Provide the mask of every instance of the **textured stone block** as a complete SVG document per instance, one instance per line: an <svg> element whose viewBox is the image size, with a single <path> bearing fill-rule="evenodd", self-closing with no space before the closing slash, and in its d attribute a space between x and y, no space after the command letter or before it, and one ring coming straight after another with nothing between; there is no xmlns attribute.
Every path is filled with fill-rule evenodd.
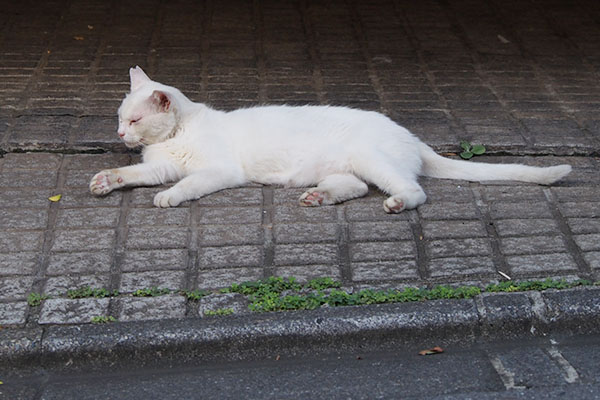
<svg viewBox="0 0 600 400"><path fill-rule="evenodd" d="M9 325L21 325L25 324L28 306L27 302L20 302L0 303L0 325L6 326Z"/></svg>
<svg viewBox="0 0 600 400"><path fill-rule="evenodd" d="M567 248L561 236L528 236L526 237L510 237L501 239L500 246L502 253L506 255L525 254L554 253L558 253L567 252Z"/></svg>
<svg viewBox="0 0 600 400"><path fill-rule="evenodd" d="M482 221L476 220L467 220L465 221L423 221L422 226L424 238L429 239L452 238L463 238L484 237L488 235Z"/></svg>
<svg viewBox="0 0 600 400"><path fill-rule="evenodd" d="M284 223L305 222L312 223L335 222L337 218L336 206L310 207L302 207L296 204L292 205L286 205L276 206L274 208L274 215L273 219L275 223Z"/></svg>
<svg viewBox="0 0 600 400"><path fill-rule="evenodd" d="M600 268L600 252L594 251L596 252L588 252L584 253L584 257L586 261L590 266L593 269L599 270Z"/></svg>
<svg viewBox="0 0 600 400"><path fill-rule="evenodd" d="M198 228L198 239L201 246L237 245L250 244L262 244L264 240L263 238L264 234L262 225L256 224L215 224L213 225L200 225Z"/></svg>
<svg viewBox="0 0 600 400"><path fill-rule="evenodd" d="M31 289L33 282L33 277L27 276L18 276L16 277L4 277L0 278L0 299L4 300L23 299L26 297L27 293L31 291Z"/></svg>
<svg viewBox="0 0 600 400"><path fill-rule="evenodd" d="M516 203L492 203L490 206L490 214L493 219L505 219L518 218L522 219L527 218L533 218L538 219L553 218L547 203L543 202L526 201L528 202Z"/></svg>
<svg viewBox="0 0 600 400"><path fill-rule="evenodd" d="M496 230L500 236L517 236L534 235L553 234L559 231L559 228L555 220L550 219L507 219L503 220L498 220L494 222Z"/></svg>
<svg viewBox="0 0 600 400"><path fill-rule="evenodd" d="M256 246L224 246L222 247L206 247L199 250L198 261L200 268L204 269L211 268L231 267L242 266L257 266L262 264L262 247Z"/></svg>
<svg viewBox="0 0 600 400"><path fill-rule="evenodd" d="M351 261L381 261L396 260L416 257L416 249L414 243L411 241L402 241L398 242L372 242L354 243L350 245L350 257Z"/></svg>
<svg viewBox="0 0 600 400"><path fill-rule="evenodd" d="M399 214L386 214L383 207L384 196L375 196L364 199L359 199L346 203L345 208L346 217L348 221L376 221L380 220L385 221L408 220L408 213L415 211L405 211Z"/></svg>
<svg viewBox="0 0 600 400"><path fill-rule="evenodd" d="M19 253L0 253L0 276L17 275L33 275L38 267L39 258L38 253L30 252L21 252Z"/></svg>
<svg viewBox="0 0 600 400"><path fill-rule="evenodd" d="M575 234L600 233L600 219L594 218L568 218L567 220L571 231Z"/></svg>
<svg viewBox="0 0 600 400"><path fill-rule="evenodd" d="M121 203L123 194L121 190L114 191L107 195L102 197L94 196L90 193L88 188L70 188L63 191L61 200L58 205L62 208L79 207L118 207Z"/></svg>
<svg viewBox="0 0 600 400"><path fill-rule="evenodd" d="M69 290L79 289L83 287L104 288L108 288L110 279L108 274L100 275L102 274L95 274L91 275L58 276L48 278L43 291L44 293L52 296L63 295Z"/></svg>
<svg viewBox="0 0 600 400"><path fill-rule="evenodd" d="M44 153L9 153L4 156L4 169L11 170L19 169L36 170L56 170L58 169L63 158L63 156L58 154Z"/></svg>
<svg viewBox="0 0 600 400"><path fill-rule="evenodd" d="M190 219L190 212L189 208L154 208L137 208L131 209L127 217L127 224L131 226L144 225L153 226L153 227L161 225L176 225L182 227L188 226Z"/></svg>
<svg viewBox="0 0 600 400"><path fill-rule="evenodd" d="M123 273L121 277L120 289L118 290L122 293L130 293L140 289L156 287L174 290L178 290L183 289L185 283L184 281L185 271L149 271L147 272L141 272Z"/></svg>
<svg viewBox="0 0 600 400"><path fill-rule="evenodd" d="M54 242L52 247L52 251L88 251L110 249L114 246L116 234L114 230L104 229L84 229L78 230L74 229L64 230L61 229L56 231Z"/></svg>
<svg viewBox="0 0 600 400"><path fill-rule="evenodd" d="M531 274L536 273L546 277L548 273L556 271L577 271L577 266L571 255L566 253L554 253L550 254L524 255L506 257L506 262L515 274Z"/></svg>
<svg viewBox="0 0 600 400"><path fill-rule="evenodd" d="M242 188L237 188L224 190L214 193L212 193L196 201L201 206L229 206L233 207L246 206L260 206L262 203L262 187L244 187Z"/></svg>
<svg viewBox="0 0 600 400"><path fill-rule="evenodd" d="M42 308L40 313L39 324L66 324L89 323L94 316L107 316L109 301L111 299L105 298L64 299L50 299L43 302Z"/></svg>
<svg viewBox="0 0 600 400"><path fill-rule="evenodd" d="M367 221L361 222L352 222L349 227L351 241L374 241L409 240L413 238L412 230L409 221L395 220L397 221L383 221L371 222Z"/></svg>
<svg viewBox="0 0 600 400"><path fill-rule="evenodd" d="M600 233L593 233L595 234L574 235L574 239L578 246L584 251L600 250Z"/></svg>
<svg viewBox="0 0 600 400"><path fill-rule="evenodd" d="M401 279L418 279L418 274L416 264L414 260L402 260L398 261L368 262L359 262L351 264L352 274L352 280L357 282L364 281L385 281Z"/></svg>
<svg viewBox="0 0 600 400"><path fill-rule="evenodd" d="M0 209L0 225L5 229L42 229L46 228L47 222L47 209Z"/></svg>
<svg viewBox="0 0 600 400"><path fill-rule="evenodd" d="M509 186L480 186L480 189L483 199L488 202L514 202L522 200L540 202L544 202L546 199L541 186L523 186L511 185Z"/></svg>
<svg viewBox="0 0 600 400"><path fill-rule="evenodd" d="M275 268L275 275L282 277L294 277L299 282L306 282L312 279L322 277L330 277L334 279L341 279L341 273L339 267L334 264L323 264L321 265L286 266Z"/></svg>
<svg viewBox="0 0 600 400"><path fill-rule="evenodd" d="M83 252L51 253L49 257L49 262L47 270L47 275L56 275L83 274L106 273L110 271L112 263L112 250L107 250L103 252Z"/></svg>
<svg viewBox="0 0 600 400"><path fill-rule="evenodd" d="M161 270L183 270L187 268L188 258L188 251L185 249L162 249L158 250L126 250L121 261L121 270L125 272L135 272Z"/></svg>
<svg viewBox="0 0 600 400"><path fill-rule="evenodd" d="M198 223L203 224L259 224L262 220L262 212L261 208L255 207L205 207L200 209L200 215Z"/></svg>
<svg viewBox="0 0 600 400"><path fill-rule="evenodd" d="M243 314L252 312L248 309L249 301L246 296L236 293L226 293L224 294L211 294L202 298L199 305L199 316L204 317L207 311L214 311L226 309L232 309L234 314Z"/></svg>
<svg viewBox="0 0 600 400"><path fill-rule="evenodd" d="M436 258L476 256L490 256L492 252L488 238L467 238L465 239L454 239L434 240L425 243L426 250L431 258Z"/></svg>
<svg viewBox="0 0 600 400"><path fill-rule="evenodd" d="M292 244L288 245L276 245L275 248L274 261L275 265L293 265L318 264L337 261L337 245L333 244Z"/></svg>
<svg viewBox="0 0 600 400"><path fill-rule="evenodd" d="M6 231L2 230L0 233L0 252L5 253L12 252L33 251L40 250L42 246L44 233L40 231Z"/></svg>
<svg viewBox="0 0 600 400"><path fill-rule="evenodd" d="M61 228L70 227L88 228L97 227L116 227L121 209L115 208L79 208L75 209L59 209L56 225Z"/></svg>
<svg viewBox="0 0 600 400"><path fill-rule="evenodd" d="M49 205L48 197L52 196L54 194L53 189L49 188L38 189L36 188L10 188L2 187L0 194L0 209L5 210L9 208L39 208L46 209Z"/></svg>
<svg viewBox="0 0 600 400"><path fill-rule="evenodd" d="M454 203L438 203L430 204L426 203L417 208L419 214L423 219L438 220L460 220L477 219L480 217L476 207L471 203L458 204Z"/></svg>
<svg viewBox="0 0 600 400"><path fill-rule="evenodd" d="M239 283L247 281L255 281L263 278L263 268L257 267L259 268L226 268L220 269L200 270L198 273L198 287L201 289L213 289L227 287L234 283Z"/></svg>
<svg viewBox="0 0 600 400"><path fill-rule="evenodd" d="M560 203L559 206L561 213L566 217L581 217L596 218L600 217L600 202L567 202L565 203Z"/></svg>
<svg viewBox="0 0 600 400"><path fill-rule="evenodd" d="M126 243L126 248L143 249L151 249L184 248L188 246L189 234L187 226L183 228L175 227L135 227L129 228Z"/></svg>
<svg viewBox="0 0 600 400"><path fill-rule="evenodd" d="M273 232L274 238L277 243L307 243L330 242L335 242L337 238L338 225L334 223L301 223L285 224L278 224L273 227Z"/></svg>
<svg viewBox="0 0 600 400"><path fill-rule="evenodd" d="M0 175L0 187L17 187L22 188L29 187L38 189L41 188L54 188L57 183L57 171L45 168L40 170L11 170L4 167Z"/></svg>
<svg viewBox="0 0 600 400"><path fill-rule="evenodd" d="M442 277L453 278L467 276L488 276L496 278L496 271L491 257L485 256L477 256L473 257L465 257L439 258L433 259L428 262L428 268L432 277L435 278Z"/></svg>
<svg viewBox="0 0 600 400"><path fill-rule="evenodd" d="M181 318L185 316L185 297L178 295L167 295L156 297L138 297L125 297L120 299L121 309L118 319L120 321L128 321L151 320L174 318Z"/></svg>

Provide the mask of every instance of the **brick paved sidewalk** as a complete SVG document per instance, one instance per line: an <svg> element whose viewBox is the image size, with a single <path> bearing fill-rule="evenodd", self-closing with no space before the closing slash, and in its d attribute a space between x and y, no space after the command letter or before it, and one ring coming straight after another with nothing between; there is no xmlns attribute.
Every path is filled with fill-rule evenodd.
<svg viewBox="0 0 600 400"><path fill-rule="evenodd" d="M175 294L156 298L49 299L38 308L29 308L25 300L30 291L55 296L84 285L117 289L124 293L153 285L173 289L217 288L236 282L273 275L295 276L302 280L317 276L332 276L348 287L395 287L441 283L486 283L501 279L498 270L516 279L554 277L600 279L599 167L600 97L600 5L593 1L535 3L519 1L330 1L205 1L83 2L57 0L38 4L23 2L5 4L0 11L0 148L0 167L0 325L89 322L91 316L111 314L122 321L198 315L204 307ZM226 110L260 103L339 104L382 111L441 151L455 151L461 138L485 143L491 153L539 157L485 157L488 161L525 162L532 165L573 164L574 173L554 187L507 183L486 185L424 179L428 202L417 210L394 216L382 212L382 195L373 189L368 197L336 206L313 209L298 208L296 202L301 190L254 186L224 191L174 209L160 210L150 206L157 188L120 191L98 200L86 191L90 177L100 169L132 163L138 155L127 153L116 134L116 110L128 87L127 68L139 63L153 78L178 87L192 98ZM48 195L63 194L59 203L48 202ZM110 151L104 154L79 154L95 150ZM42 150L35 154L15 153L24 150Z"/></svg>

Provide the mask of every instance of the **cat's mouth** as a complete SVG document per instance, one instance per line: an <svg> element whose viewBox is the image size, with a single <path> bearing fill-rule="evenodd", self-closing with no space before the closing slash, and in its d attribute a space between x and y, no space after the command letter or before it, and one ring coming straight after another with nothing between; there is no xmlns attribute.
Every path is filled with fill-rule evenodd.
<svg viewBox="0 0 600 400"><path fill-rule="evenodd" d="M126 147L131 148L135 148L143 145L143 142L141 141L142 140L133 142L129 141L125 141L125 140L123 141L126 146Z"/></svg>

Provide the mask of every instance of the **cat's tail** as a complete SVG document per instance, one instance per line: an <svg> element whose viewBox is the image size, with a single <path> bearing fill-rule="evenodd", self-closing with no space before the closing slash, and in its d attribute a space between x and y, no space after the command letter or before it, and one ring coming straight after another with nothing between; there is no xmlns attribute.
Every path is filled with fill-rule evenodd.
<svg viewBox="0 0 600 400"><path fill-rule="evenodd" d="M492 164L451 159L440 156L431 148L425 144L419 143L419 149L423 163L420 175L437 178L458 179L473 181L504 180L512 180L542 184L548 185L562 178L571 172L572 167L566 164L549 167L536 167L519 164Z"/></svg>

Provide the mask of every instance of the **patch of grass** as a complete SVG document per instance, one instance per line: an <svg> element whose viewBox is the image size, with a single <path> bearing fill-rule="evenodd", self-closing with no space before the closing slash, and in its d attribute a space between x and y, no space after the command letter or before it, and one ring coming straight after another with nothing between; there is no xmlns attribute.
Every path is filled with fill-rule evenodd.
<svg viewBox="0 0 600 400"><path fill-rule="evenodd" d="M234 313L234 310L231 308L223 308L219 309L213 310L208 310L203 313L207 316L222 316L229 315Z"/></svg>
<svg viewBox="0 0 600 400"><path fill-rule="evenodd" d="M40 305L42 301L50 298L49 296L45 294L41 294L33 292L30 292L27 298L27 304L31 307L35 307Z"/></svg>
<svg viewBox="0 0 600 400"><path fill-rule="evenodd" d="M115 322L118 320L115 317L111 316L93 316L90 321L91 323L96 324L103 324Z"/></svg>
<svg viewBox="0 0 600 400"><path fill-rule="evenodd" d="M540 282L539 280L533 281L523 281L519 282L509 281L488 285L485 289L486 292L506 292L527 291L536 290L540 291L550 289L565 289L580 286L589 286L594 285L594 282L587 280L578 280L570 282L563 280L554 280L549 278Z"/></svg>
<svg viewBox="0 0 600 400"><path fill-rule="evenodd" d="M137 290L132 293L132 296L137 297L154 297L166 295L171 293L171 290L167 288L149 287L151 288L147 288L139 289Z"/></svg>
<svg viewBox="0 0 600 400"><path fill-rule="evenodd" d="M119 295L119 292L116 290L112 291L112 292L104 288L94 288L87 286L77 289L71 289L66 292L66 296L71 299L90 298L98 298L115 297Z"/></svg>
<svg viewBox="0 0 600 400"><path fill-rule="evenodd" d="M182 295L189 301L198 301L204 297L212 292L205 290L192 290L194 291L187 290L184 290L180 291L181 296Z"/></svg>
<svg viewBox="0 0 600 400"><path fill-rule="evenodd" d="M460 143L460 147L461 147L463 151L459 154L461 158L465 159L469 159L476 155L481 155L485 153L486 149L483 145L479 144L472 145L470 142L465 141L461 141Z"/></svg>
<svg viewBox="0 0 600 400"><path fill-rule="evenodd" d="M319 308L324 305L333 306L346 306L446 299L472 298L484 292L506 292L553 289L564 289L573 287L595 285L590 281L582 280L571 282L560 280L547 279L543 281L505 282L489 285L484 289L474 286L467 286L453 287L441 285L430 288L408 288L401 290L380 290L366 289L355 292L348 292L340 289L340 283L330 278L320 278L301 285L292 278L271 277L263 280L230 285L224 292L231 292L240 293L247 296L250 301L249 307L251 311L260 312L295 310L307 310Z"/></svg>

